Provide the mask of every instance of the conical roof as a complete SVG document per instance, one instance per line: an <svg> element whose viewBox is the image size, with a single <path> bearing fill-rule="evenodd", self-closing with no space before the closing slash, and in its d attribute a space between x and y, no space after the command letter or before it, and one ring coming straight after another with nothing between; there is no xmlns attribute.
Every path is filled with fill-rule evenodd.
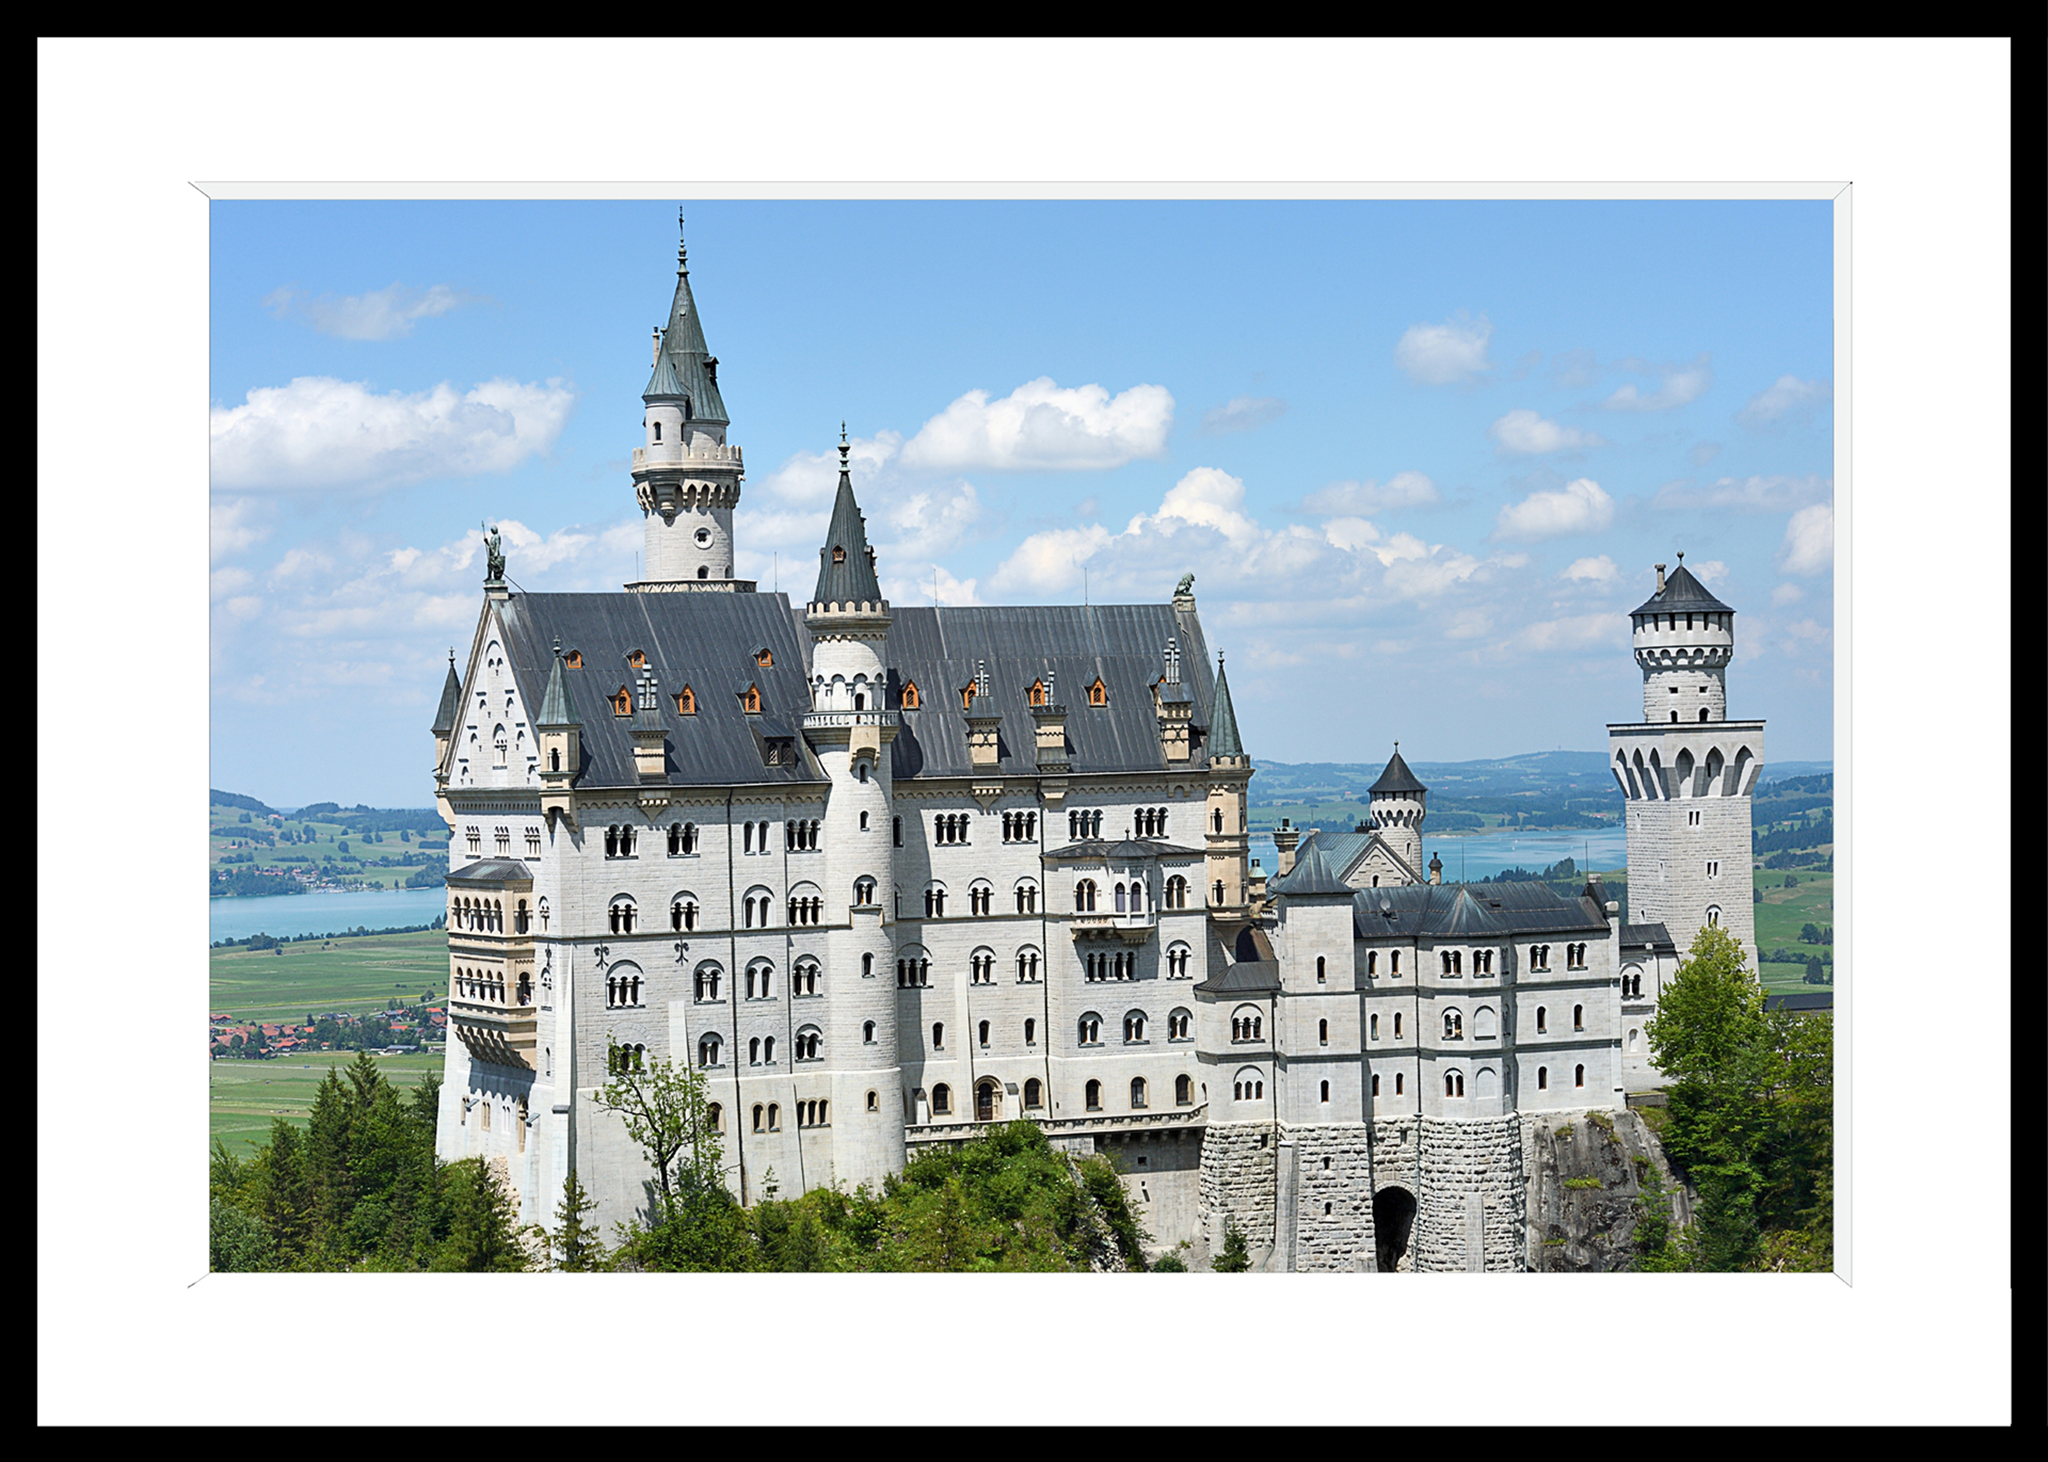
<svg viewBox="0 0 2048 1462"><path fill-rule="evenodd" d="M846 459L847 447L841 444L842 463L835 502L821 554L821 565L813 603L877 603L882 597L865 534L864 521L855 500Z"/></svg>
<svg viewBox="0 0 2048 1462"><path fill-rule="evenodd" d="M455 668L452 651L448 671L436 716L431 731L438 736L452 733L459 717L461 706L461 684Z"/></svg>
<svg viewBox="0 0 2048 1462"><path fill-rule="evenodd" d="M642 398L646 401L681 398L690 402L689 418L725 425L729 422L715 379L715 359L710 356L688 278L685 253L679 243L677 281L668 320L650 380Z"/></svg>
<svg viewBox="0 0 2048 1462"><path fill-rule="evenodd" d="M1211 759L1227 757L1242 757L1246 755L1241 742L1220 654L1208 738L1208 754Z"/></svg>
<svg viewBox="0 0 2048 1462"><path fill-rule="evenodd" d="M1428 790L1412 772L1396 748L1391 759L1376 782L1368 790L1370 794L1422 793Z"/></svg>
<svg viewBox="0 0 2048 1462"><path fill-rule="evenodd" d="M1663 590L1653 595L1633 611L1631 615L1678 612L1735 612L1732 607L1718 600L1682 563L1667 577Z"/></svg>
<svg viewBox="0 0 2048 1462"><path fill-rule="evenodd" d="M558 641L549 680L535 723L536 727L547 728L580 725L580 719L575 712L564 675L564 664Z"/></svg>

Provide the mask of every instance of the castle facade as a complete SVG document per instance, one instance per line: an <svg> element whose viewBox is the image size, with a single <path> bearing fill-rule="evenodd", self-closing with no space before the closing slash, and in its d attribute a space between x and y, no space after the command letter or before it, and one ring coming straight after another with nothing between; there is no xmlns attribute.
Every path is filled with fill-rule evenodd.
<svg viewBox="0 0 2048 1462"><path fill-rule="evenodd" d="M1636 615L1646 721L1609 728L1627 806L1633 925L1594 880L1570 898L1534 885L1443 885L1440 860L1421 863L1427 792L1395 750L1357 833L1283 831L1270 884L1251 870L1246 794L1253 773L1220 659L1212 666L1190 583L1153 605L917 608L884 599L845 456L813 594L801 606L734 577L732 516L745 476L680 250L668 326L659 334L631 476L646 526L646 578L608 595L514 593L495 553L467 663L451 665L434 727L437 803L449 823L450 1039L437 1140L443 1157L483 1156L518 1198L522 1222L546 1221L572 1167L609 1223L646 1214L651 1173L638 1147L595 1097L618 1065L670 1059L702 1072L740 1200L882 1180L917 1150L1025 1117L1070 1151L1118 1153L1142 1221L1160 1242L1246 1231L1268 1268L1513 1271L1531 1267L1525 1195L1534 1120L1578 1110L1621 1110L1626 1088L1653 1083L1641 1029L1692 928L1723 920L1751 950L1747 801L1761 764L1761 723L1723 720L1733 615L1681 568Z"/></svg>

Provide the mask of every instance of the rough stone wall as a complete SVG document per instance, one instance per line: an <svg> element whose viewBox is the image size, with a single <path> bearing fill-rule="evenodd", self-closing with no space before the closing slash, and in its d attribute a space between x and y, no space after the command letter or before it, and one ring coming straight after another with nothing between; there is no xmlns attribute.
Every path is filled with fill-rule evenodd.
<svg viewBox="0 0 2048 1462"><path fill-rule="evenodd" d="M1525 1263L1523 1149L1519 1118L1513 1117L1467 1122L1422 1118L1421 1185L1411 1246L1416 1272L1517 1272Z"/></svg>
<svg viewBox="0 0 2048 1462"><path fill-rule="evenodd" d="M1202 1144L1200 1162L1200 1200L1203 1225L1213 1252L1221 1249L1226 1221L1234 1222L1254 1250L1273 1241L1276 1195L1276 1135L1270 1123L1208 1125Z"/></svg>
<svg viewBox="0 0 2048 1462"><path fill-rule="evenodd" d="M1534 1272L1597 1273L1627 1270L1634 1259L1633 1241L1644 1175L1654 1167L1660 1176L1675 1228L1691 1222L1690 1195L1638 1113L1595 1110L1524 1117L1521 1143L1527 1180L1527 1267Z"/></svg>
<svg viewBox="0 0 2048 1462"><path fill-rule="evenodd" d="M1291 1127L1288 1132L1297 1165L1294 1267L1298 1272L1370 1272L1374 1270L1375 1238L1373 1198L1375 1192L1372 1129L1360 1123Z"/></svg>

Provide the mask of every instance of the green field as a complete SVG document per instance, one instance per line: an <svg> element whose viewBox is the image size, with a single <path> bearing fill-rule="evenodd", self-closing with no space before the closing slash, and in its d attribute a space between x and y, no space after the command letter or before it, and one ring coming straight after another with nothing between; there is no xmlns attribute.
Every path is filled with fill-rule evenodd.
<svg viewBox="0 0 2048 1462"><path fill-rule="evenodd" d="M445 870L446 827L432 833L389 831L364 834L329 816L306 819L286 817L280 825L261 815L218 804L211 806L209 821L209 864L214 871L229 866L259 869L294 867L318 869L331 863L337 881L362 888L399 888L422 867ZM399 858L416 854L423 860L419 866L374 867L379 858ZM287 828L295 841L286 844L278 835Z"/></svg>
<svg viewBox="0 0 2048 1462"><path fill-rule="evenodd" d="M354 1051L336 1051L257 1061L223 1059L210 1062L210 1124L208 1151L214 1138L223 1141L231 1151L244 1156L267 1140L273 1118L281 1116L303 1131L316 1092L331 1066L340 1072L357 1057ZM402 1091L409 1091L424 1075L441 1073L444 1058L439 1054L372 1056L380 1072Z"/></svg>
<svg viewBox="0 0 2048 1462"><path fill-rule="evenodd" d="M228 1013L238 1020L263 1022L302 1021L310 1014L337 1013L360 1015L383 1010L393 997L410 1006L425 992L445 998L448 969L447 937L435 931L283 944L278 951L252 951L242 948L210 949L210 1012Z"/></svg>

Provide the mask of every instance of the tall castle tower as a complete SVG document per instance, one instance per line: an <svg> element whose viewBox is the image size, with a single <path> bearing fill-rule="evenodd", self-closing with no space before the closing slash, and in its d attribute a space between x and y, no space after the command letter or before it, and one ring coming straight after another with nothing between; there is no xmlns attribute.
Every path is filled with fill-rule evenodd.
<svg viewBox="0 0 2048 1462"><path fill-rule="evenodd" d="M1426 817L1426 789L1400 756L1396 742L1392 756L1381 775L1368 790L1369 823L1390 850L1403 861L1412 882L1423 882L1421 826Z"/></svg>
<svg viewBox="0 0 2048 1462"><path fill-rule="evenodd" d="M1663 924L1682 957L1702 925L1719 924L1738 940L1752 965L1756 956L1753 905L1751 797L1762 768L1764 722L1727 720L1725 676L1734 651L1733 608L1717 600L1681 563L1667 581L1663 564L1656 565L1658 590L1632 613L1634 655L1643 673L1644 720L1610 725L1610 766L1626 798L1629 922Z"/></svg>
<svg viewBox="0 0 2048 1462"><path fill-rule="evenodd" d="M1205 833L1209 902L1212 915L1229 920L1242 920L1249 903L1247 786L1253 770L1239 734L1220 652L1207 741L1208 777Z"/></svg>
<svg viewBox="0 0 2048 1462"><path fill-rule="evenodd" d="M894 877L890 746L898 731L899 713L887 706L887 646L891 615L876 578L873 553L852 491L843 428L840 477L814 594L804 616L813 643L811 709L802 730L831 784L822 831L828 909L848 899L847 924L831 919L826 967L833 986L824 1043L837 1115L833 1117L833 1178L848 1185L879 1184L885 1174L901 1171L905 1158L892 921Z"/></svg>
<svg viewBox="0 0 2048 1462"><path fill-rule="evenodd" d="M752 592L754 583L734 579L733 512L740 498L743 464L740 449L727 444L728 417L717 384L717 358L709 354L688 279L686 248L679 239L676 284L667 326L655 334L653 371L645 391L644 444L633 452L632 473L636 497L645 518L644 578L626 587L639 592L702 590Z"/></svg>

